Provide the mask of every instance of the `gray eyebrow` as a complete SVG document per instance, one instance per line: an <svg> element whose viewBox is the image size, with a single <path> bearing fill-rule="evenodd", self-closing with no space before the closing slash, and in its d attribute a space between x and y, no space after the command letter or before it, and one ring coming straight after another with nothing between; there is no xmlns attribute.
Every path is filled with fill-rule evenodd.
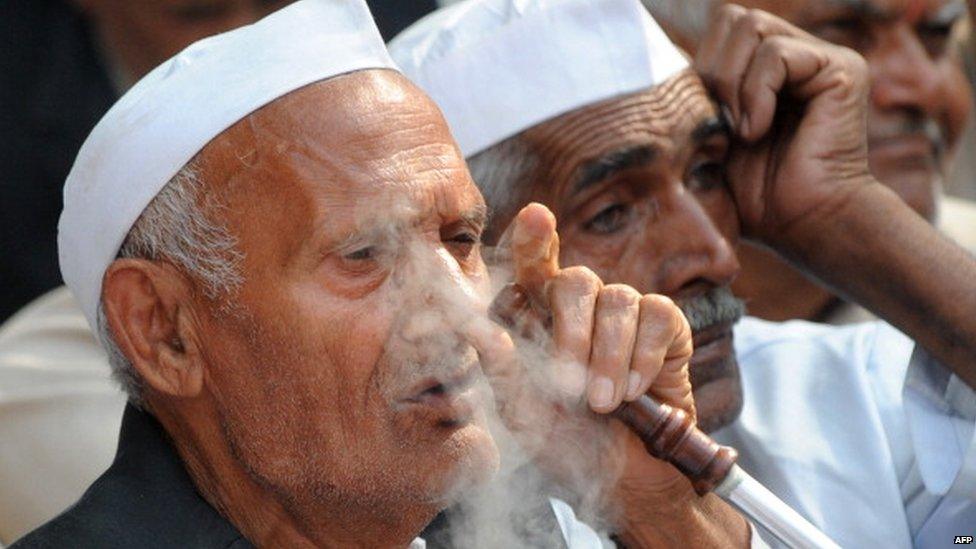
<svg viewBox="0 0 976 549"><path fill-rule="evenodd" d="M658 149L651 145L639 145L614 151L587 162L578 170L579 174L573 186L573 193L578 193L607 179L617 173L631 168L645 166L651 163L658 153ZM692 132L691 138L696 146L716 135L727 135L730 131L724 118L714 116L701 121Z"/></svg>
<svg viewBox="0 0 976 549"><path fill-rule="evenodd" d="M573 185L573 193L578 193L606 179L619 172L635 167L645 166L651 163L658 152L655 147L648 145L639 145L614 151L587 162L578 170L579 175Z"/></svg>
<svg viewBox="0 0 976 549"><path fill-rule="evenodd" d="M463 221L479 228L483 228L487 225L488 219L488 211L486 206L480 203L478 206L470 210L463 212L460 216Z"/></svg>

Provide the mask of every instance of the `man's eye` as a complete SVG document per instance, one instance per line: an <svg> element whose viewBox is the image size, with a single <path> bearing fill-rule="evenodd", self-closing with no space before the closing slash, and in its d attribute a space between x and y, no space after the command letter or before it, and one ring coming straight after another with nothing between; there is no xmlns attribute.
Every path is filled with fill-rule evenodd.
<svg viewBox="0 0 976 549"><path fill-rule="evenodd" d="M928 53L933 58L938 58L943 56L947 52L950 37L952 30L952 25L936 23L925 23L917 27L916 31L920 41L923 45Z"/></svg>
<svg viewBox="0 0 976 549"><path fill-rule="evenodd" d="M344 255L343 258L350 261L364 261L374 259L376 254L376 250L374 246L365 247Z"/></svg>
<svg viewBox="0 0 976 549"><path fill-rule="evenodd" d="M465 231L452 236L447 239L448 246L454 250L453 253L459 257L466 258L471 255L480 241L480 236L475 233Z"/></svg>
<svg viewBox="0 0 976 549"><path fill-rule="evenodd" d="M709 191L726 185L725 172L725 167L722 163L716 162L706 162L693 168L690 174L688 186L691 191Z"/></svg>
<svg viewBox="0 0 976 549"><path fill-rule="evenodd" d="M452 237L449 241L456 243L469 244L473 244L478 242L478 236L471 233L464 232L466 233L460 233Z"/></svg>
<svg viewBox="0 0 976 549"><path fill-rule="evenodd" d="M624 228L629 220L631 213L631 209L625 205L615 204L604 209L588 221L584 223L584 229L589 232L597 234L612 234L617 232Z"/></svg>

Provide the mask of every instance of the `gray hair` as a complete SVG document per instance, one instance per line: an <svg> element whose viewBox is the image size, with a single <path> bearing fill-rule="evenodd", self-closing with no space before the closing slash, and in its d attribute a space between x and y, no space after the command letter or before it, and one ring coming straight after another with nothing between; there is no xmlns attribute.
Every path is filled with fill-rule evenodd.
<svg viewBox="0 0 976 549"><path fill-rule="evenodd" d="M531 179L538 165L538 160L521 137L520 133L486 149L466 159L473 180L483 195L489 210L502 219L514 209L529 190Z"/></svg>
<svg viewBox="0 0 976 549"><path fill-rule="evenodd" d="M717 0L640 0L645 7L660 24L696 42L702 38L709 23L712 9L717 4Z"/></svg>
<svg viewBox="0 0 976 549"><path fill-rule="evenodd" d="M195 164L192 160L167 183L145 209L129 231L116 257L168 261L194 280L207 298L213 300L231 293L244 281L238 267L244 255L236 248L237 239L222 225L213 221L209 216L219 208L215 198L206 194ZM121 385L132 403L142 406L144 387L141 378L116 343L106 320L104 309L100 302L97 313L98 337L107 354L115 378Z"/></svg>

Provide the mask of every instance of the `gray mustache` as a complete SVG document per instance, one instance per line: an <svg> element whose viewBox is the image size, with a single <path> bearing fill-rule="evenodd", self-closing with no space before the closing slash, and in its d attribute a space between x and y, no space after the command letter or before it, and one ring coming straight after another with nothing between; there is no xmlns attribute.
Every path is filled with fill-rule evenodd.
<svg viewBox="0 0 976 549"><path fill-rule="evenodd" d="M693 333L717 324L728 323L735 323L745 315L746 309L744 302L734 296L727 287L717 287L700 296L682 301L678 303L686 317Z"/></svg>
<svg viewBox="0 0 976 549"><path fill-rule="evenodd" d="M911 113L869 122L869 138L873 140L891 138L905 135L922 134L933 144L937 153L943 152L946 147L946 137L941 126L933 119L920 113Z"/></svg>

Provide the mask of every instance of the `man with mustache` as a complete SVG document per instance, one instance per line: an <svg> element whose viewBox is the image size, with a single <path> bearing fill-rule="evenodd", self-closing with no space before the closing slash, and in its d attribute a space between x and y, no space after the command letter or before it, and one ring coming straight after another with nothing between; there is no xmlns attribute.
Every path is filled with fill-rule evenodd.
<svg viewBox="0 0 976 549"><path fill-rule="evenodd" d="M608 0L599 3L630 14L627 25L609 24L582 2L476 0L445 10L418 23L391 42L391 52L404 71L439 103L494 214L485 239L495 241L524 202L536 200L551 207L560 225L563 256L569 263L589 266L603 278L671 296L684 305L696 333L691 369L700 424L740 450L743 466L843 546L927 544L973 525L973 444L974 324L965 308L973 306L972 276L973 258L941 237L869 174L864 122L868 72L857 54L815 38L769 14L733 8L723 10L699 52L694 73L635 0ZM734 350L730 325L742 311L727 289L739 269L734 248L741 232L775 249L880 314L912 336L918 345L885 323L842 330L801 323L777 325L746 318L736 327ZM587 32L568 32L548 21L554 3L588 22ZM615 57L615 51L654 51L653 79L639 58L628 63ZM729 114L727 118L711 100L701 79L705 79Z"/></svg>
<svg viewBox="0 0 976 549"><path fill-rule="evenodd" d="M71 509L23 539L14 547L423 547L417 533L455 496L491 477L501 457L486 417L494 407L480 385L488 380L502 420L537 462L556 472L590 450L603 499L624 502L614 530L632 546L647 547L666 536L683 543L747 545L751 533L744 519L716 497L698 498L678 470L649 456L636 436L614 419L598 417L648 392L695 417L686 364L692 352L690 328L672 300L601 281L587 268L561 268L554 216L537 203L519 211L510 240L516 293L551 316L551 338L533 352L487 316L492 291L479 249L486 207L436 106L395 70L363 1L302 0L251 26L196 43L146 76L108 112L85 143L67 181L58 248L65 277L128 394L116 461ZM584 367L584 388L564 399L547 382L546 368L558 362ZM594 547L596 535L553 502L567 545ZM563 430L584 434L591 443L583 448ZM670 511L680 522L657 522Z"/></svg>
<svg viewBox="0 0 976 549"><path fill-rule="evenodd" d="M879 181L893 189L909 206L967 249L976 251L976 238L972 231L972 219L976 218L976 207L970 201L944 196L942 190L972 105L970 89L951 46L950 35L956 21L966 12L962 0L735 0L735 4L768 11L822 39L853 49L865 57L870 69L871 87L868 120L868 146L871 171ZM798 318L841 324L873 318L872 314L816 283L765 247L744 244L739 250L742 271L732 288L749 303L750 313L771 320ZM702 39L709 16L725 0L645 0L645 4L682 46L693 53ZM960 151L964 161L971 151Z"/></svg>

